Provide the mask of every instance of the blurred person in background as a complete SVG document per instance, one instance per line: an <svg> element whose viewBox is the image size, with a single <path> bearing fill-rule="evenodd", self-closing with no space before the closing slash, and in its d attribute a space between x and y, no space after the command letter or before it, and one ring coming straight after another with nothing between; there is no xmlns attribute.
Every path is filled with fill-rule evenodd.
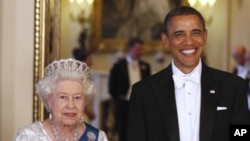
<svg viewBox="0 0 250 141"><path fill-rule="evenodd" d="M247 75L247 70L245 65L246 61L245 57L246 51L246 50L245 46L244 46L240 44L240 45L235 46L232 50L232 56L236 64L236 66L233 71L233 74L235 74L245 79Z"/></svg>
<svg viewBox="0 0 250 141"><path fill-rule="evenodd" d="M151 69L149 64L141 59L140 57L142 56L144 42L139 38L133 38L128 41L127 46L127 52L126 57L120 60L114 64L110 72L109 83L109 92L114 102L114 106L115 124L116 130L118 131L119 141L127 141L126 131L127 123L128 104L130 97L131 86L135 83L151 75Z"/></svg>

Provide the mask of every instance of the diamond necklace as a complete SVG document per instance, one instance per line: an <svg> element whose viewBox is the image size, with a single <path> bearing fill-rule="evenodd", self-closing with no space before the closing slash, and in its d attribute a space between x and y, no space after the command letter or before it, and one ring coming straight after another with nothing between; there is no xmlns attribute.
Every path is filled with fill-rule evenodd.
<svg viewBox="0 0 250 141"><path fill-rule="evenodd" d="M53 134L55 137L56 141L61 141L60 137L55 127L53 120L51 118L51 125L53 133ZM77 125L76 125L73 137L73 141L78 141L78 129ZM65 141L70 141L69 138L66 138Z"/></svg>

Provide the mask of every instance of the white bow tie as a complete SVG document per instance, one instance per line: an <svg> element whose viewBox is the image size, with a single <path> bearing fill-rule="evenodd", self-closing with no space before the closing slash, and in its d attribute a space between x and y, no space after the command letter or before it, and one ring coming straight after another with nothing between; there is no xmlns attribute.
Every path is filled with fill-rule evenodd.
<svg viewBox="0 0 250 141"><path fill-rule="evenodd" d="M182 88L184 85L186 81L190 81L196 83L194 84L199 84L200 82L199 75L198 71L196 71L190 74L191 75L182 76L178 74L173 75L174 82L176 87L178 88Z"/></svg>

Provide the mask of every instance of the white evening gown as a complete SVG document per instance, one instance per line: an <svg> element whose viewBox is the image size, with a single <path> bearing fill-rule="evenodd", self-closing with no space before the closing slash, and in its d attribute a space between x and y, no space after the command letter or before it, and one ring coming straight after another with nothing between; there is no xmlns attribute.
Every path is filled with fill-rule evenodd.
<svg viewBox="0 0 250 141"><path fill-rule="evenodd" d="M21 128L17 131L14 141L52 141L47 133L44 128L41 122L39 121L33 123L28 126ZM107 137L104 131L100 130L99 131L98 141L108 141Z"/></svg>

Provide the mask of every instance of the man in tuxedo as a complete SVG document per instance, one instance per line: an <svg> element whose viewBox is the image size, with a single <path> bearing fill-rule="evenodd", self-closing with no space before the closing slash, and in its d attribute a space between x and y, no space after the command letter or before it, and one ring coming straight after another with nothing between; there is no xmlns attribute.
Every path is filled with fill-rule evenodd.
<svg viewBox="0 0 250 141"><path fill-rule="evenodd" d="M234 68L233 73L245 79L246 79L247 75L247 70L248 72L246 65L246 57L245 59L246 54L246 50L245 46L240 44L240 45L235 46L232 50L232 56L235 61L237 65L235 69Z"/></svg>
<svg viewBox="0 0 250 141"><path fill-rule="evenodd" d="M248 99L248 104L249 116L250 114L250 50L247 50L245 54L245 68L247 69L247 73L246 78L245 78L248 84L248 91L247 95Z"/></svg>
<svg viewBox="0 0 250 141"><path fill-rule="evenodd" d="M120 60L116 63L113 66L110 73L109 84L109 91L113 100L114 100L114 110L116 127L117 131L118 129L119 141L127 141L126 134L127 118L128 106L128 102L130 98L130 91L132 85L142 79L148 77L151 73L150 65L147 63L141 60L140 58L143 52L143 44L144 44L142 40L138 38L133 38L128 41L127 48L127 54L126 58Z"/></svg>
<svg viewBox="0 0 250 141"><path fill-rule="evenodd" d="M240 44L236 46L232 49L232 56L235 61L237 65L233 71L233 74L235 74L241 77L247 81L248 87L247 98L248 96L248 106L249 116L250 114L250 50L246 50L246 47L243 45Z"/></svg>
<svg viewBox="0 0 250 141"><path fill-rule="evenodd" d="M233 74L215 69L208 66L201 60L201 55L204 49L205 44L207 40L207 32L204 20L201 14L193 8L186 6L181 6L173 9L166 16L164 22L164 30L161 37L164 46L168 47L172 54L172 61L169 66L165 69L133 85L131 96L129 103L128 126L128 141L205 141L229 141L229 128L231 124L249 124L249 118L247 106L247 96L246 98L247 87L246 82L241 78Z"/></svg>

